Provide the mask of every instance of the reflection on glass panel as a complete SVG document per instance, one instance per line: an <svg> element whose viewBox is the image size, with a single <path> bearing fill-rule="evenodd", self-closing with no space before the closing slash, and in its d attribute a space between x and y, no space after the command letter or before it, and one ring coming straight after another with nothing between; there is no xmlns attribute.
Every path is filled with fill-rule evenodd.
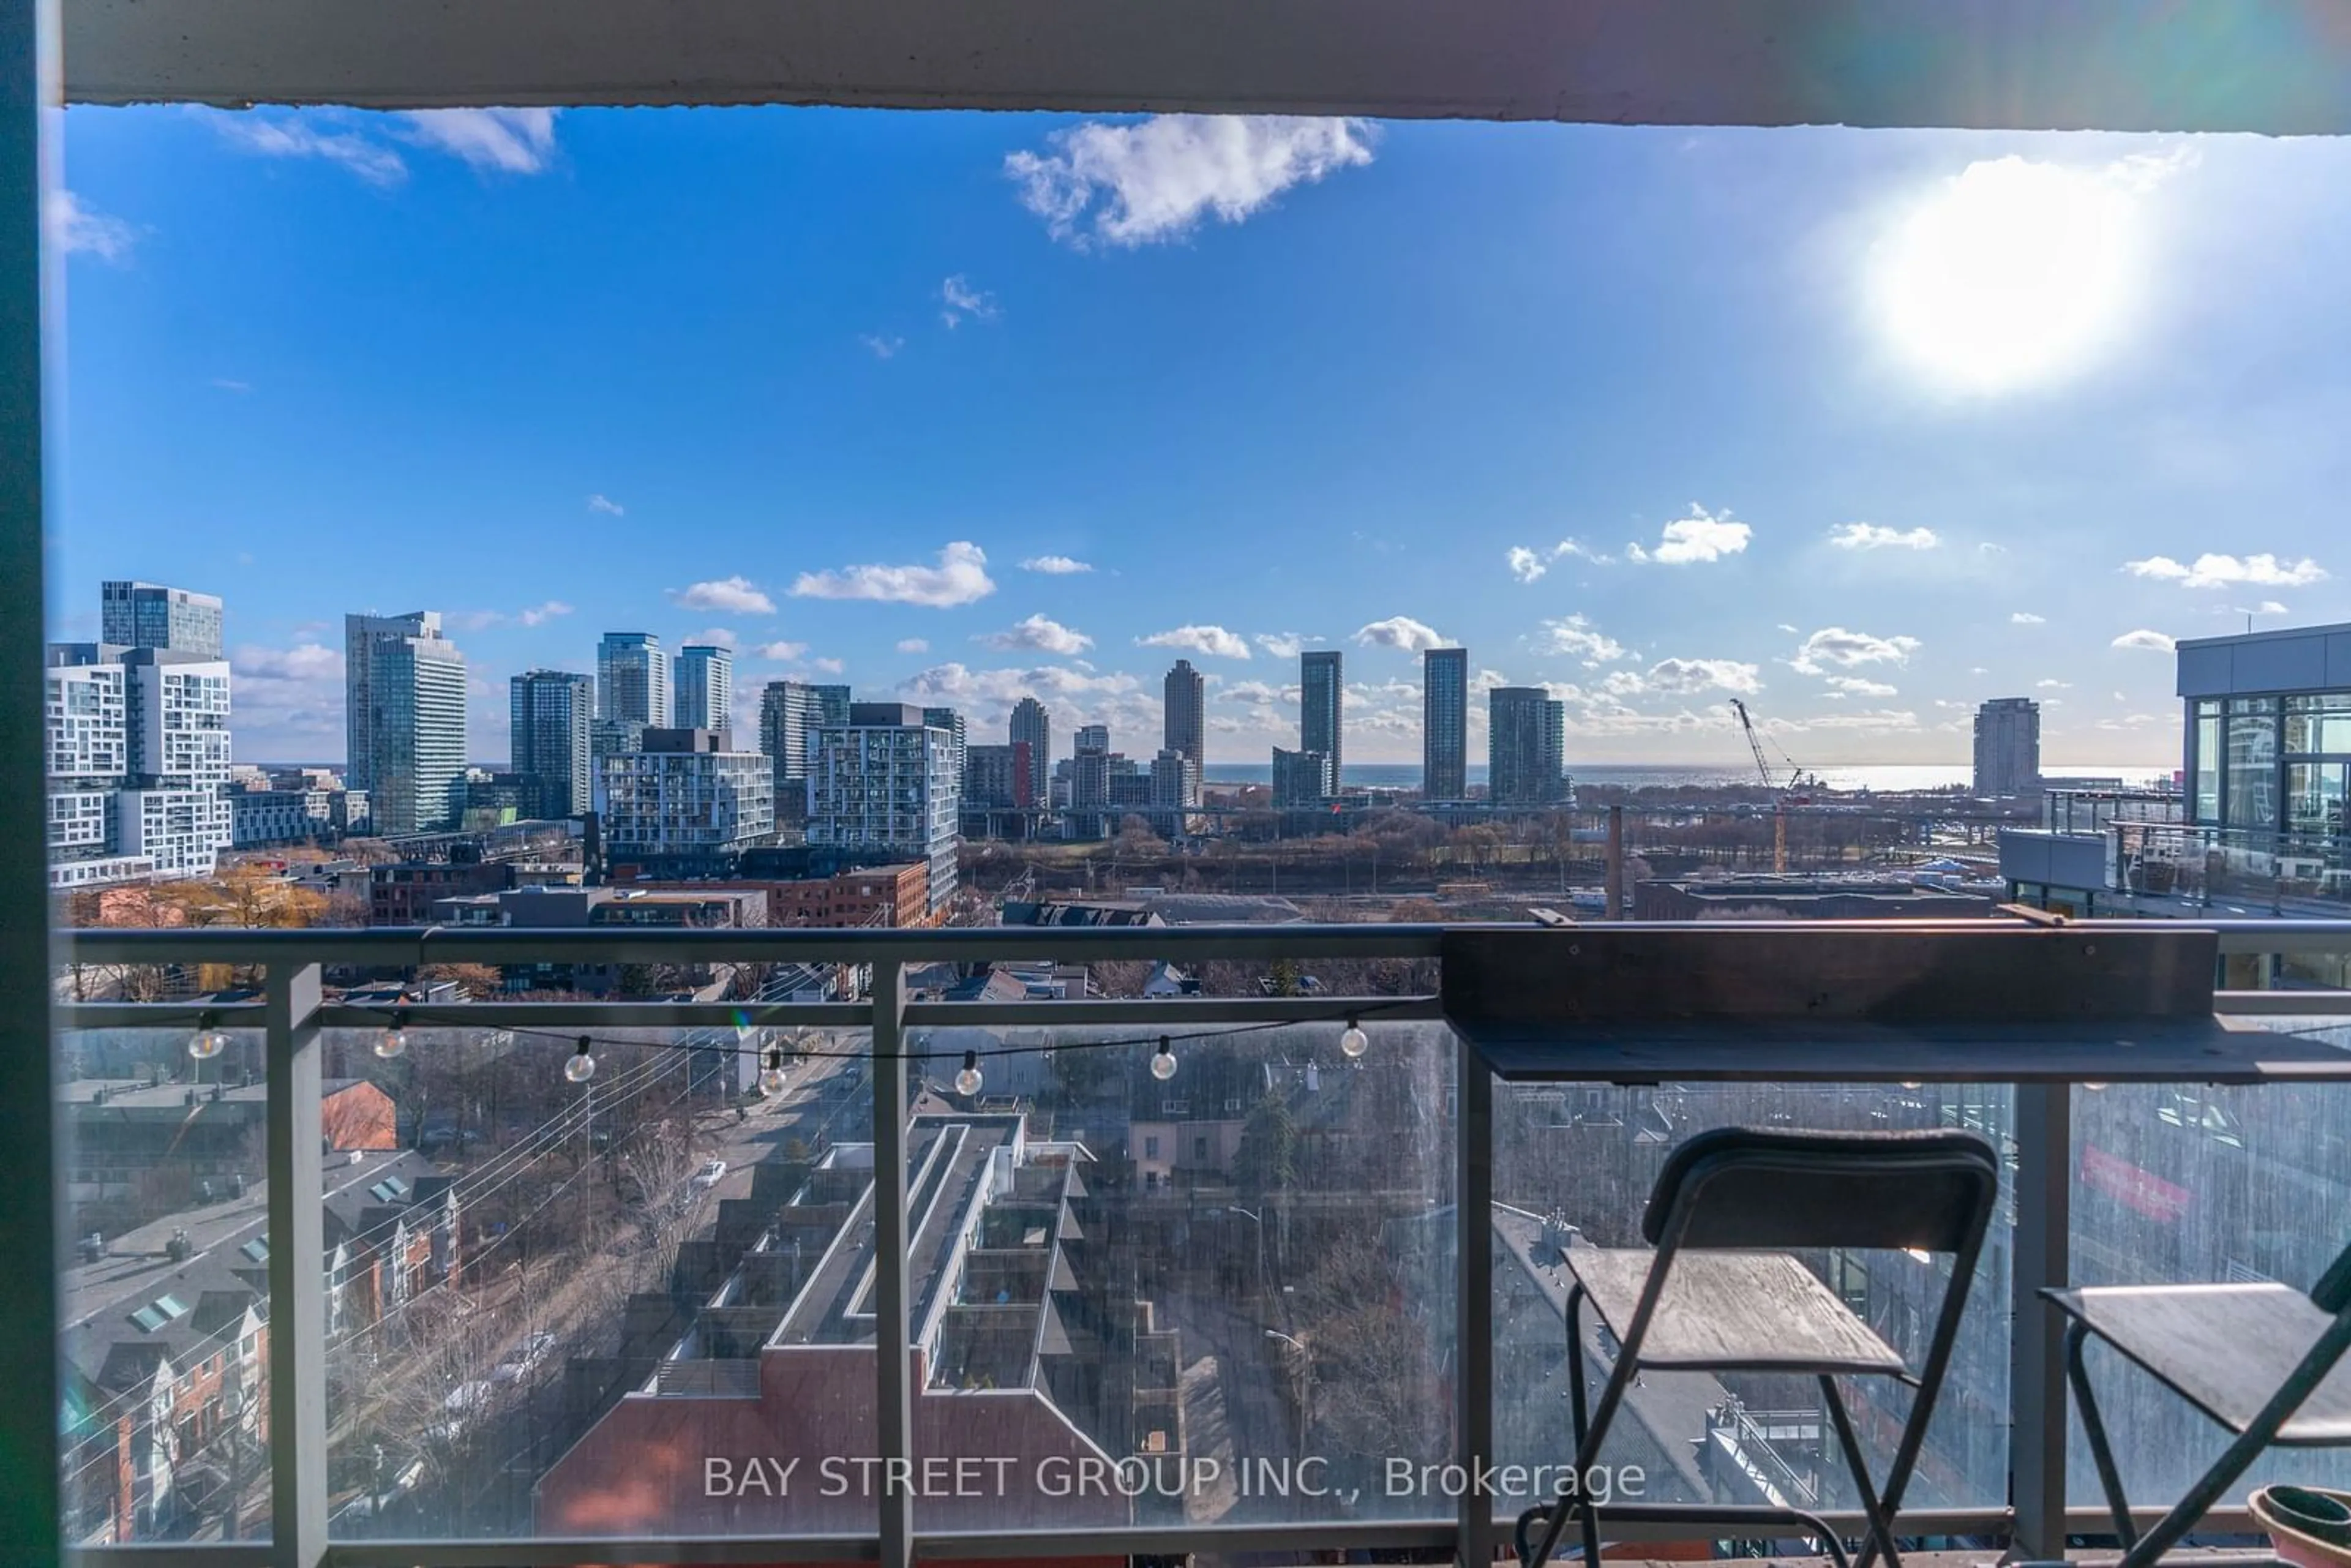
<svg viewBox="0 0 2351 1568"><path fill-rule="evenodd" d="M206 1057L191 1056L189 1030L68 1030L58 1038L66 1256L61 1259L61 1497L67 1541L84 1544L266 1539L270 1514L264 1105L258 1032L207 1032Z"/></svg>
<svg viewBox="0 0 2351 1568"><path fill-rule="evenodd" d="M2346 800L2351 800L2351 762L2291 762L2287 768L2289 828L2294 834L2316 838L2344 838L2351 835L2351 822L2346 822Z"/></svg>
<svg viewBox="0 0 2351 1568"><path fill-rule="evenodd" d="M914 1504L918 1530L1216 1525L1448 1515L1453 1503L1390 1478L1444 1463L1449 1446L1450 1223L1452 1037L1438 1026L1366 1023L1369 1050L1350 1060L1337 1022L1170 1041L1173 1074L1153 1073L1156 1045L1123 1033L1107 1048L1071 1030L928 1030L910 1137L911 1291L917 1364ZM956 1084L969 1050L981 1081Z"/></svg>
<svg viewBox="0 0 2351 1568"><path fill-rule="evenodd" d="M2351 693L2332 693L2285 698L2284 749L2291 754L2321 754L2351 755Z"/></svg>
<svg viewBox="0 0 2351 1568"><path fill-rule="evenodd" d="M1572 1280L1561 1253L1575 1248L1646 1248L1640 1220L1660 1167L1687 1137L1722 1125L1865 1131L1966 1127L1990 1137L2013 1168L2012 1094L2007 1088L1698 1084L1640 1088L1496 1083L1495 1113L1496 1447L1503 1465L1566 1467L1573 1454L1564 1310ZM1842 1509L1858 1506L1812 1377L1724 1372L1642 1374L1612 1427L1593 1493L1653 1500ZM2012 1214L2004 1209L1984 1244L1953 1358L1905 1505L1918 1509L1998 1506L2007 1493L2009 1273ZM1904 1252L1842 1250L1798 1254L1804 1263L1915 1370L1921 1364L1951 1268L1948 1258ZM1886 1378L1857 1377L1841 1383L1862 1447L1883 1472L1910 1410L1910 1390ZM1614 1339L1587 1307L1583 1319L1588 1394L1595 1400L1614 1364ZM1531 1497L1499 1498L1497 1514L1514 1515Z"/></svg>
<svg viewBox="0 0 2351 1568"><path fill-rule="evenodd" d="M565 1071L578 1053L570 1035L412 1028L404 1052L380 1060L372 1035L330 1038L327 1072L378 1086L394 1107L391 1145L331 1168L326 1219L338 1287L328 1354L332 1532L339 1538L871 1533L872 1511L784 1482L793 1434L806 1429L848 1446L872 1420L871 1322L841 1310L843 1249L867 1232L871 1163L864 1036L779 1030L599 1031L584 1082ZM762 1096L757 1080L767 1048L779 1052L780 1092Z"/></svg>
<svg viewBox="0 0 2351 1568"><path fill-rule="evenodd" d="M2241 828L2274 828L2279 825L2278 777L2278 706L2274 697L2233 700L2226 721L2227 825Z"/></svg>
<svg viewBox="0 0 2351 1568"><path fill-rule="evenodd" d="M2351 1238L2351 1092L2341 1086L2119 1086L2075 1092L2072 1254L2073 1280L2082 1285L2278 1281L2305 1291ZM2167 1503L2210 1465L2229 1439L2223 1431L2113 1352L2093 1342L2085 1361L2127 1492L2135 1505ZM2283 1448L2271 1450L2228 1494L2238 1502L2256 1486L2287 1480L2336 1487L2351 1485L2351 1453ZM2083 1507L2104 1504L2086 1440L2075 1419L2069 1464L2071 1500ZM2279 1018L2262 1019L2266 1027L2315 1031L2351 1051L2351 1022Z"/></svg>

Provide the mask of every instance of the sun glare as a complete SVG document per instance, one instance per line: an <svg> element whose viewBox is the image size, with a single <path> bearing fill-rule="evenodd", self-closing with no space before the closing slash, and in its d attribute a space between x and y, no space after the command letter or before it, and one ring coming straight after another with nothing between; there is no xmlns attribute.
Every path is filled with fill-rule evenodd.
<svg viewBox="0 0 2351 1568"><path fill-rule="evenodd" d="M1972 164L1899 217L1873 254L1875 302L1882 326L1899 352L1950 387L1996 393L2053 380L2084 366L2114 335L2130 304L2136 248L2134 204L2128 189L2105 172L2069 169L2012 156Z"/></svg>

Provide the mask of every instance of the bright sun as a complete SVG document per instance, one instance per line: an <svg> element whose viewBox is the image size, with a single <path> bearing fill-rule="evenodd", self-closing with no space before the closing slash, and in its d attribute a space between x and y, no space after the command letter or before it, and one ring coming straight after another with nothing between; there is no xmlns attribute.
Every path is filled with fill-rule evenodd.
<svg viewBox="0 0 2351 1568"><path fill-rule="evenodd" d="M2134 204L2126 188L2103 174L2009 157L1973 163L1899 218L1874 253L1874 295L1878 317L1898 351L1954 388L1991 393L2051 380L2079 367L2114 333L2130 305L2136 252Z"/></svg>

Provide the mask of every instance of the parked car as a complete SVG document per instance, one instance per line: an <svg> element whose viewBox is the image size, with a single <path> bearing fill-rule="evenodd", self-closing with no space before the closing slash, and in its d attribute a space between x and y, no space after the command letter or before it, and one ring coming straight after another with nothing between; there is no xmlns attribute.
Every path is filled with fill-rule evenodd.
<svg viewBox="0 0 2351 1568"><path fill-rule="evenodd" d="M714 1158L706 1162L693 1178L693 1184L696 1188L706 1190L715 1186L725 1177L728 1167L725 1160Z"/></svg>

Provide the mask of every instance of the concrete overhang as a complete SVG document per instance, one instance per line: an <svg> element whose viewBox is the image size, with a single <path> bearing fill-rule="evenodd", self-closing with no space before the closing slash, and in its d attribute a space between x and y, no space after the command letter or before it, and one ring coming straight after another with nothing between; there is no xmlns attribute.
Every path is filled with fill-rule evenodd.
<svg viewBox="0 0 2351 1568"><path fill-rule="evenodd" d="M64 0L61 46L68 101L334 104L379 109L505 105L828 104L889 108L1293 113L1671 125L1791 125L2331 134L2351 130L2351 5L2343 0Z"/></svg>

